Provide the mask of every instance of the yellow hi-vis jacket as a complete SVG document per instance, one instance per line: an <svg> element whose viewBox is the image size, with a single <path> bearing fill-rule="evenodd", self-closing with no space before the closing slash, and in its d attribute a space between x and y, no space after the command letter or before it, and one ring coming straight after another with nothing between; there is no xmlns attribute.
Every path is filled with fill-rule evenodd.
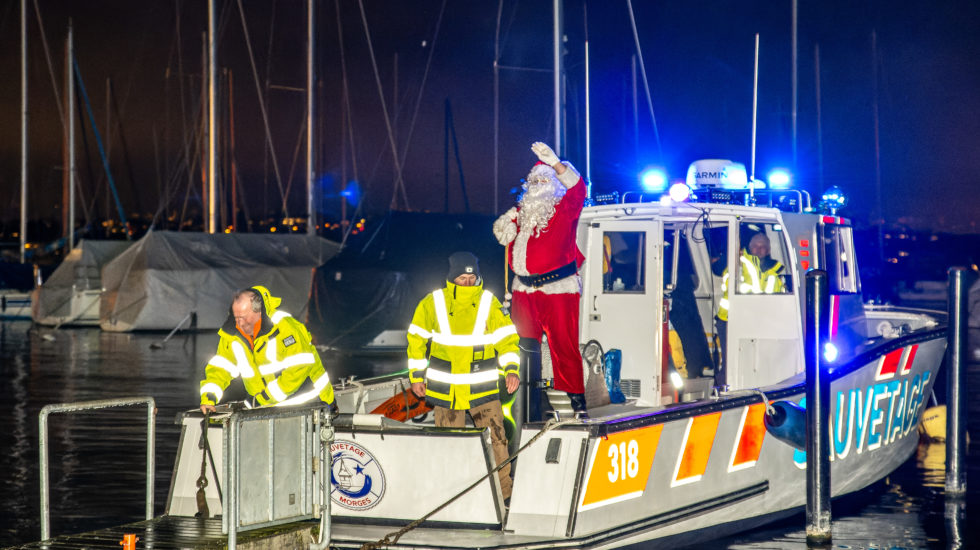
<svg viewBox="0 0 980 550"><path fill-rule="evenodd" d="M519 374L519 338L510 317L502 312L500 302L480 284L475 286L460 286L448 281L446 288L437 290L423 298L416 309L407 335L408 345L407 349L409 374L412 383L426 382L426 400L434 406L463 410L498 399L498 381L501 374Z"/></svg>
<svg viewBox="0 0 980 550"><path fill-rule="evenodd" d="M258 405L291 405L309 402L317 398L329 404L334 403L334 391L316 350L312 345L310 333L303 324L287 313L276 309L281 302L281 298L273 297L265 287L255 285L265 304L259 333L251 344L238 330L232 313L218 332L220 337L216 353L209 361L205 370L205 379L200 383L201 404L215 404L220 401L224 391L235 377L241 376L246 390L253 396Z"/></svg>
<svg viewBox="0 0 980 550"><path fill-rule="evenodd" d="M750 254L743 249L740 256L740 271L739 294L775 294L782 293L784 289L783 279L779 276L783 269L783 265L777 261L767 269L763 270L760 263L760 258ZM726 268L722 280L722 298L719 303L718 318L724 321L728 321L728 311L729 307L728 292L729 273Z"/></svg>

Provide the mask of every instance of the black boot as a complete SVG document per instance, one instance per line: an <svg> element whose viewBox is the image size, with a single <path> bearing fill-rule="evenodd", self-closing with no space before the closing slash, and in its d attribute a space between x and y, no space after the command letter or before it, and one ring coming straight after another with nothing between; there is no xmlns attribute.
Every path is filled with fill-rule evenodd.
<svg viewBox="0 0 980 550"><path fill-rule="evenodd" d="M577 417L585 419L589 418L587 410L585 397L583 393L566 393L570 400L572 409Z"/></svg>

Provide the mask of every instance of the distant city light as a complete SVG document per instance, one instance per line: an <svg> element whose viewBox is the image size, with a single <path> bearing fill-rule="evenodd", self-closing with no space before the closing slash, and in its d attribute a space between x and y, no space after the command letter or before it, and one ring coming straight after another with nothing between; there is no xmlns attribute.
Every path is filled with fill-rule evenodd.
<svg viewBox="0 0 980 550"><path fill-rule="evenodd" d="M661 168L649 168L642 173L640 179L644 190L648 192L663 192L667 187L667 175Z"/></svg>
<svg viewBox="0 0 980 550"><path fill-rule="evenodd" d="M777 168L770 171L767 179L771 189L786 189L790 187L791 181L791 175L786 169Z"/></svg>

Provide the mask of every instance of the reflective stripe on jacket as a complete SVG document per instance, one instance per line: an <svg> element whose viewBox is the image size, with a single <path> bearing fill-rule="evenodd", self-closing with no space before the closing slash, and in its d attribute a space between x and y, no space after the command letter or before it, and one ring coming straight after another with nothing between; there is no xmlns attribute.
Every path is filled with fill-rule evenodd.
<svg viewBox="0 0 980 550"><path fill-rule="evenodd" d="M265 304L259 332L251 345L239 332L232 314L218 332L220 337L216 353L209 361L205 369L205 378L200 384L201 404L216 404L220 401L224 391L235 377L241 376L246 390L254 397L258 405L290 405L304 403L317 399L327 403L333 403L334 397L332 385L305 326L286 312L275 310L280 300L270 296L264 287L253 287L261 293Z"/></svg>
<svg viewBox="0 0 980 550"><path fill-rule="evenodd" d="M779 276L784 266L779 262L775 260L773 265L766 270L762 270L759 258L750 254L743 249L740 258L740 269L739 294L771 294L782 293L784 289L783 279ZM728 298L728 288L729 274L726 268L722 280L722 297L719 303L718 318L724 321L728 321L728 311L730 304Z"/></svg>
<svg viewBox="0 0 980 550"><path fill-rule="evenodd" d="M431 404L448 408L464 410L499 398L498 383L501 374L519 374L519 353L517 332L509 316L505 315L498 300L480 285L467 287L448 282L446 288L437 290L423 298L416 309L408 333L408 364L411 383L426 382L426 400Z"/></svg>

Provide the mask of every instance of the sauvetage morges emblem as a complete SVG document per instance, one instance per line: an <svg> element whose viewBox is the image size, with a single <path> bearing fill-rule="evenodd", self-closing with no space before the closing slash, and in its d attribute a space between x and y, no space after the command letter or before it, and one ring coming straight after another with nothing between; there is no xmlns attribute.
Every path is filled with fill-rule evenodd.
<svg viewBox="0 0 980 550"><path fill-rule="evenodd" d="M332 467L331 472L331 498L334 503L351 510L367 510L376 505L383 497L385 490L385 479L383 470L377 460L363 447L354 442L343 440L336 440L331 446Z"/></svg>

